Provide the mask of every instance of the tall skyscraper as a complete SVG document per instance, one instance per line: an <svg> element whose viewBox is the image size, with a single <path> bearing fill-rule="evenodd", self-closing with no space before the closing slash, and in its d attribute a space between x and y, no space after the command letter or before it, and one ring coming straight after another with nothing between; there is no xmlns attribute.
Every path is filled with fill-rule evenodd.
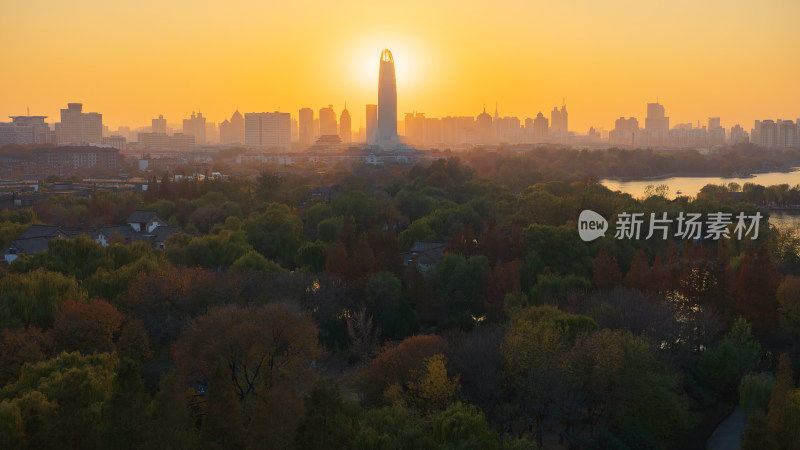
<svg viewBox="0 0 800 450"><path fill-rule="evenodd" d="M376 143L377 133L377 124L378 109L377 105L372 104L368 104L366 107L366 140L367 144L372 145Z"/></svg>
<svg viewBox="0 0 800 450"><path fill-rule="evenodd" d="M352 129L351 118L349 112L346 107L342 112L340 116L340 122L339 126L340 128L339 135L342 142L347 143L352 142Z"/></svg>
<svg viewBox="0 0 800 450"><path fill-rule="evenodd" d="M194 111L189 119L184 119L183 122L182 131L184 135L190 135L194 137L196 145L204 145L206 142L206 118L202 116L202 113L195 114Z"/></svg>
<svg viewBox="0 0 800 450"><path fill-rule="evenodd" d="M245 114L245 145L248 146L262 148L273 148L288 151L291 147L291 118L289 113L274 112L270 113L249 113Z"/></svg>
<svg viewBox="0 0 800 450"><path fill-rule="evenodd" d="M331 135L338 135L338 131L336 114L331 104L327 107L319 109L320 136Z"/></svg>
<svg viewBox="0 0 800 450"><path fill-rule="evenodd" d="M67 109L61 109L61 122L56 124L56 130L57 140L59 144L100 144L102 141L102 114L94 113L82 113L82 103L69 103Z"/></svg>
<svg viewBox="0 0 800 450"><path fill-rule="evenodd" d="M310 108L301 108L299 111L299 141L302 146L306 147L312 145L314 142L314 121L313 110Z"/></svg>
<svg viewBox="0 0 800 450"><path fill-rule="evenodd" d="M393 145L399 143L397 132L397 102L396 79L394 62L392 54L387 48L381 54L379 73L378 112L377 136L376 143L380 145Z"/></svg>
<svg viewBox="0 0 800 450"><path fill-rule="evenodd" d="M152 123L151 130L152 133L156 133L167 134L167 120L162 116L164 115L159 115L158 118L154 118L151 122Z"/></svg>

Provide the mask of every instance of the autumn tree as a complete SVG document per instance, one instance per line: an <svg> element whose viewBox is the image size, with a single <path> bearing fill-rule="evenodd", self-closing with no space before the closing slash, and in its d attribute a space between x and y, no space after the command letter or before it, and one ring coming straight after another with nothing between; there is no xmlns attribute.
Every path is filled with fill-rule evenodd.
<svg viewBox="0 0 800 450"><path fill-rule="evenodd" d="M791 360L787 354L781 354L776 380L769 403L767 418L768 424L782 448L791 449L800 448L800 430L797 425L800 420L800 392L795 383Z"/></svg>
<svg viewBox="0 0 800 450"><path fill-rule="evenodd" d="M447 345L445 340L437 335L418 335L404 339L398 346L386 348L374 358L371 364L365 371L363 379L367 400L372 403L386 403L384 392L392 386L400 390L406 389L409 382L415 379L416 374L424 368L424 360L445 351Z"/></svg>
<svg viewBox="0 0 800 450"><path fill-rule="evenodd" d="M0 386L4 386L9 382L18 378L20 374L20 370L24 364L28 363L32 364L44 360L54 352L54 345L50 334L44 333L39 328L31 327L21 327L13 330L7 328L0 331Z"/></svg>
<svg viewBox="0 0 800 450"><path fill-rule="evenodd" d="M605 249L602 247L594 261L594 270L593 281L595 286L599 289L609 289L621 284L622 280L621 272L618 264L616 258L611 258Z"/></svg>
<svg viewBox="0 0 800 450"><path fill-rule="evenodd" d="M291 379L300 384L311 379L310 364L321 354L316 340L318 332L316 325L295 306L285 303L270 303L260 307L246 307L228 306L217 308L191 322L176 345L174 351L177 364L188 381L204 384L208 381L210 364L220 358L226 374L222 379L232 384L232 388L239 400L268 391L285 379Z"/></svg>
<svg viewBox="0 0 800 450"><path fill-rule="evenodd" d="M652 275L647 256L642 250L637 250L634 254L630 268L625 277L624 282L627 287L629 287L641 290L650 290L652 287Z"/></svg>
<svg viewBox="0 0 800 450"><path fill-rule="evenodd" d="M467 258L474 255L478 254L478 242L474 233L473 226L470 224L464 229L453 234L444 251L446 253L450 253L459 254Z"/></svg>
<svg viewBox="0 0 800 450"><path fill-rule="evenodd" d="M487 277L485 285L486 292L483 299L483 310L496 317L501 314L504 308L504 300L507 295L521 290L521 279L520 274L522 263L518 258L514 260L506 263L498 261L493 268L487 271Z"/></svg>
<svg viewBox="0 0 800 450"><path fill-rule="evenodd" d="M118 333L124 321L124 316L114 307L104 300L94 300L89 303L78 303L72 300L62 303L60 310L56 315L52 331L52 335L59 348L66 351L72 351L79 350L84 353L105 352L110 352L114 350L114 338Z"/></svg>
<svg viewBox="0 0 800 450"><path fill-rule="evenodd" d="M408 382L408 398L410 402L422 410L427 412L442 411L448 407L454 400L459 390L459 382L458 377L452 377L447 374L446 359L443 354L437 354L425 359L423 369L416 371L414 379Z"/></svg>
<svg viewBox="0 0 800 450"><path fill-rule="evenodd" d="M757 326L766 328L777 323L778 314L778 303L776 299L776 295L779 284L779 275L773 258L766 243L762 243L756 251L749 245L740 263L738 274L733 284L736 295L735 308L737 312L748 318Z"/></svg>
<svg viewBox="0 0 800 450"><path fill-rule="evenodd" d="M123 301L124 307L132 316L141 320L148 335L150 343L156 349L161 349L177 338L188 319L206 312L210 307L224 303L222 299L229 299L232 291L221 285L222 279L214 272L198 268L185 268L163 267L150 274L142 272L133 279Z"/></svg>

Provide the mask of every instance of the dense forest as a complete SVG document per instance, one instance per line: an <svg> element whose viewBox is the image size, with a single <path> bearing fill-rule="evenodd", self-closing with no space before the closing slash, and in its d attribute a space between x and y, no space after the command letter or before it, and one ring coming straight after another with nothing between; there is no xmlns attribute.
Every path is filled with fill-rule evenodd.
<svg viewBox="0 0 800 450"><path fill-rule="evenodd" d="M253 178L173 182L165 175L142 195L96 192L90 200L56 195L34 207L0 213L0 239L5 246L32 223L91 228L121 223L136 209L148 209L184 232L171 236L164 251L140 242L101 245L86 238L54 239L43 253L21 257L0 271L0 448L307 449L491 449L582 448L613 449L704 448L707 437L738 404L749 418L741 446L750 449L795 449L800 445L800 391L792 367L800 358L800 233L762 225L758 240L614 239L613 233L591 242L581 241L576 225L579 212L588 208L610 219L621 212L664 213L756 212L759 205L790 201L800 188L743 186L741 196L730 195L737 186L709 186L695 198L654 195L639 199L604 188L586 167L600 167L594 176L616 171L591 161L612 158L625 165L670 168L658 155L614 150L602 157L569 150L558 156L475 152L411 166L337 168L323 173L302 174L265 170ZM417 243L442 243L443 253L426 265L411 251Z"/></svg>

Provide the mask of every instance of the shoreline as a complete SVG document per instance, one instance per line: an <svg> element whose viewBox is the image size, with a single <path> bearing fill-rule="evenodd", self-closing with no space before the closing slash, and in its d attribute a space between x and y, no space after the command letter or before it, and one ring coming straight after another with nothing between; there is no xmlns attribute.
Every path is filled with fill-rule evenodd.
<svg viewBox="0 0 800 450"><path fill-rule="evenodd" d="M787 169L781 169L762 171L755 171L738 174L737 173L722 175L717 173L707 172L701 173L680 171L646 177L598 177L602 181L604 180L622 182L639 182L664 180L670 178L719 178L735 180L738 179L747 179L754 178L758 175L762 174L779 173L790 173L800 171L800 167L794 167Z"/></svg>

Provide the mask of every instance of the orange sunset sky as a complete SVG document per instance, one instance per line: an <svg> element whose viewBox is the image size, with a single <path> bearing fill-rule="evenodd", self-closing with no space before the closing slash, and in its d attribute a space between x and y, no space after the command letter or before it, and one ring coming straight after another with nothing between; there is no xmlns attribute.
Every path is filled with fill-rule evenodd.
<svg viewBox="0 0 800 450"><path fill-rule="evenodd" d="M394 53L398 79L398 117L415 110L431 117L478 114L484 103L492 113L497 101L501 115L533 117L540 111L547 114L566 97L571 129L584 134L590 125L611 129L618 116L637 116L643 126L647 102L661 101L673 125L720 116L725 127L740 123L749 131L755 119L800 118L800 2L796 0L680 0L665 2L617 0L479 1L239 1L173 1L28 0L0 2L0 116L32 114L47 115L52 123L68 102L83 102L85 112L101 112L106 126L143 126L160 113L174 124L199 109L210 121L220 123L238 107L242 113L280 110L296 116L300 106L316 110L331 103L338 114L346 101L356 130L364 117L364 105L376 102L379 55L384 45Z"/></svg>

